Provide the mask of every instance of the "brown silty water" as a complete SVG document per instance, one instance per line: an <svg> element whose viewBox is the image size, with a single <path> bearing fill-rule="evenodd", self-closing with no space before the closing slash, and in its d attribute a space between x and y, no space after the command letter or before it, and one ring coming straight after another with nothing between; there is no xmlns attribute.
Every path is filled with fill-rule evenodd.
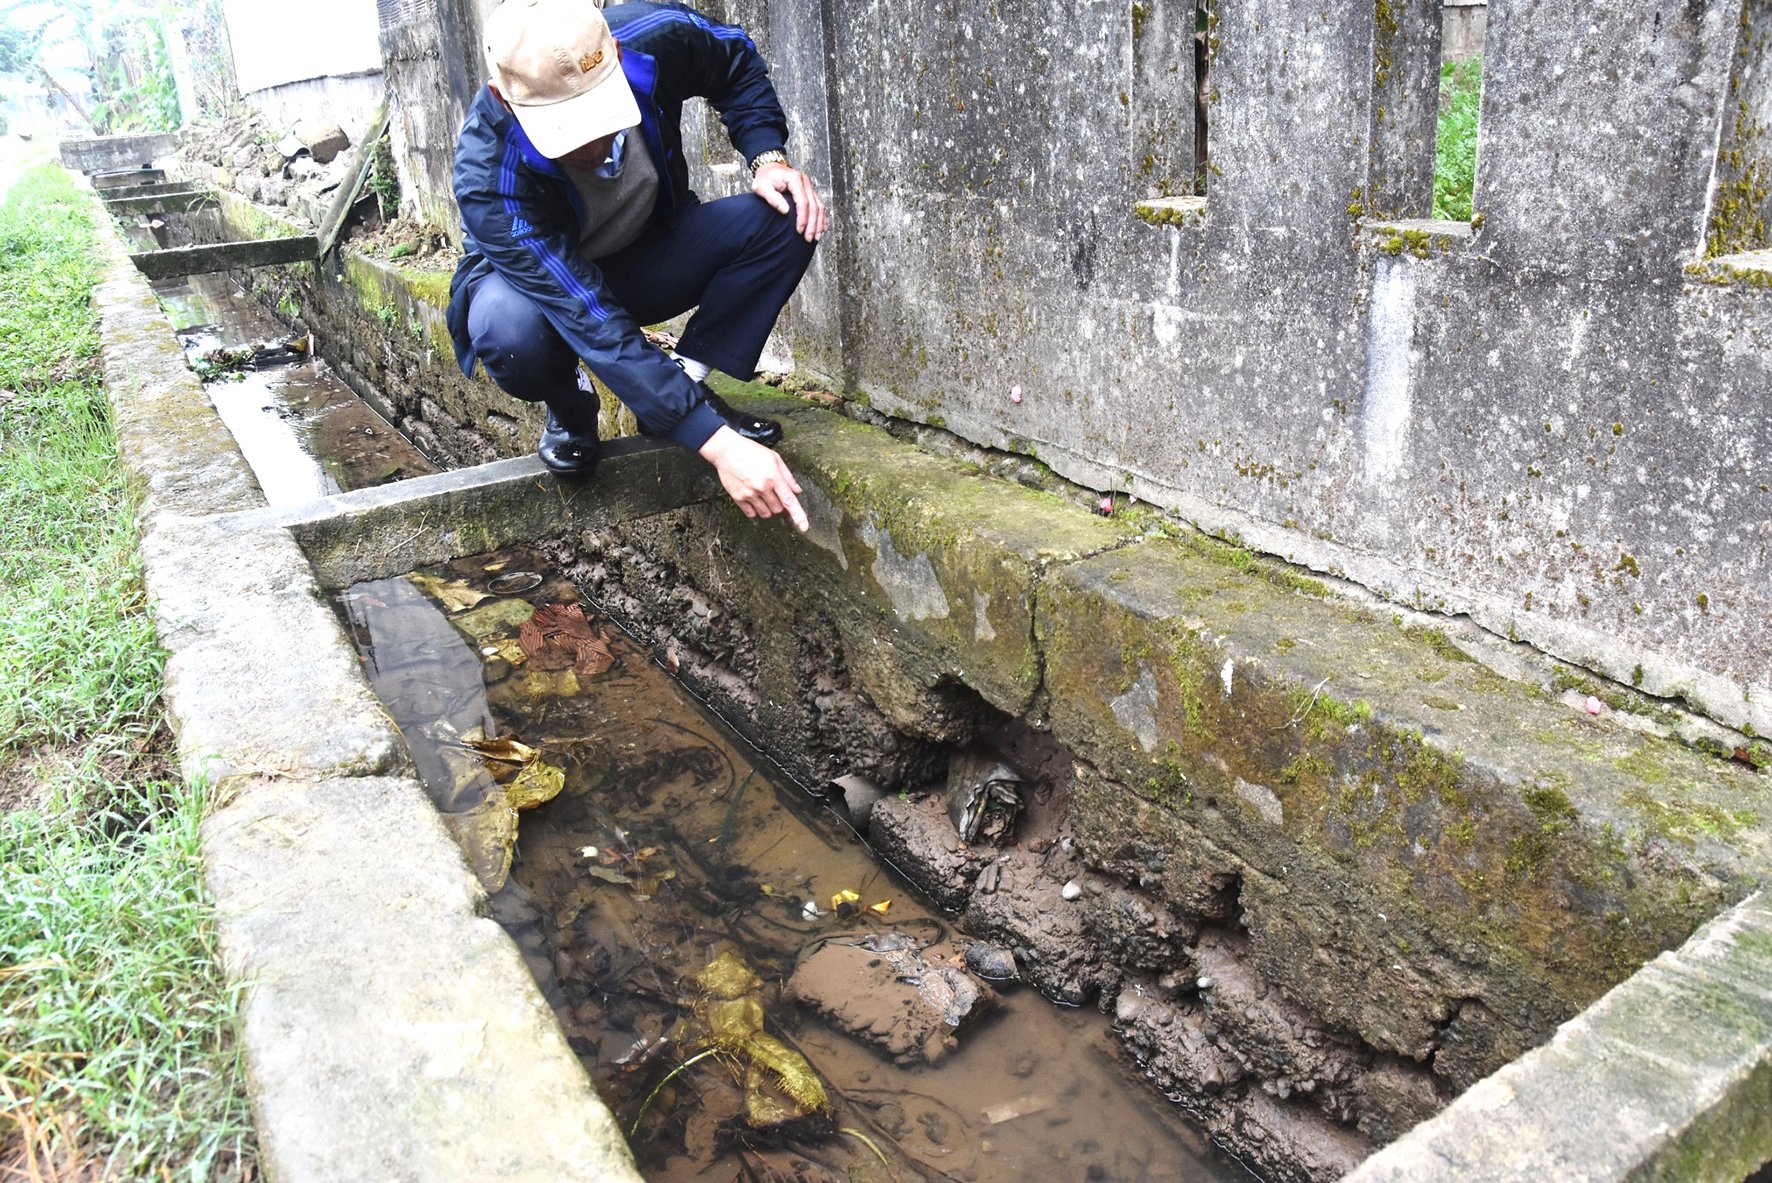
<svg viewBox="0 0 1772 1183"><path fill-rule="evenodd" d="M203 275L155 283L154 290L194 368L207 377L205 390L242 451L270 504L292 504L343 491L436 472L438 467L343 383L319 357L311 337L292 334L222 275Z"/></svg>
<svg viewBox="0 0 1772 1183"><path fill-rule="evenodd" d="M1229 1180L1250 1176L1214 1150L1169 1101L1144 1084L1096 1011L1058 1007L1028 987L973 972L1014 972L1011 953L974 943L877 861L837 813L779 776L628 637L606 621L532 548L521 548L349 589L340 601L378 694L405 733L421 776L490 892L493 912L513 936L651 1180ZM519 814L511 806L558 792Z"/></svg>

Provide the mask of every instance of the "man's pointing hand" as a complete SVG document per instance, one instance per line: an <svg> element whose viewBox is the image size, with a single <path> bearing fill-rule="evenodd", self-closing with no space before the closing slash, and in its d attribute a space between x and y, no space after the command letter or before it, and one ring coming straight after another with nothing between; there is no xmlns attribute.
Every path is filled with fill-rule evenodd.
<svg viewBox="0 0 1772 1183"><path fill-rule="evenodd" d="M799 532L808 531L809 521L797 496L801 488L784 462L774 451L741 436L729 427L723 426L699 448L699 453L714 466L724 489L747 517L766 518L786 512Z"/></svg>

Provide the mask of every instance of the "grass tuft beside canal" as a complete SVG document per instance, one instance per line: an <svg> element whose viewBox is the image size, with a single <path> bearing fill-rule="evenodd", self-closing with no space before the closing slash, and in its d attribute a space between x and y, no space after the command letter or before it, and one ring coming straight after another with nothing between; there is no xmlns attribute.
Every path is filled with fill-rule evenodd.
<svg viewBox="0 0 1772 1183"><path fill-rule="evenodd" d="M45 166L17 181L0 214L0 1178L233 1180L255 1175L253 1139L235 1038L235 1003L220 972L200 861L198 828L206 802L177 776L159 700L162 662L146 607L136 548L136 502L119 467L99 369L97 318L91 304L97 261L93 206L60 169Z"/></svg>

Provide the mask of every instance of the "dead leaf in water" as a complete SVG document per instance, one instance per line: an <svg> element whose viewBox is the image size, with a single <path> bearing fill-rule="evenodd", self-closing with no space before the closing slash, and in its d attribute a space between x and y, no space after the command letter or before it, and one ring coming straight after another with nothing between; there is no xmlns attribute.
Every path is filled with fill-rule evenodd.
<svg viewBox="0 0 1772 1183"><path fill-rule="evenodd" d="M490 644L496 638L514 628L519 628L533 613L533 607L519 598L498 599L453 618L452 623L479 645Z"/></svg>
<svg viewBox="0 0 1772 1183"><path fill-rule="evenodd" d="M486 892L492 894L500 890L508 879L517 835L517 818L502 792L496 792L480 805L466 812L443 814L443 820L455 838Z"/></svg>
<svg viewBox="0 0 1772 1183"><path fill-rule="evenodd" d="M628 876L621 872L605 866L594 865L586 868L586 873L599 880L609 883L623 885L628 885L633 882Z"/></svg>
<svg viewBox="0 0 1772 1183"><path fill-rule="evenodd" d="M536 759L539 753L535 749L511 737L507 736L492 739L478 738L464 738L465 745L490 760L508 763L528 764Z"/></svg>
<svg viewBox="0 0 1772 1183"><path fill-rule="evenodd" d="M438 601L450 614L474 607L489 597L488 593L472 587L462 580L448 580L419 573L411 573L406 577L427 594Z"/></svg>
<svg viewBox="0 0 1772 1183"><path fill-rule="evenodd" d="M615 656L609 645L609 633L600 623L586 619L578 604L549 604L537 608L532 616L520 627L518 639L524 653L538 668L552 670L571 668L579 675L589 677L605 673L615 665Z"/></svg>

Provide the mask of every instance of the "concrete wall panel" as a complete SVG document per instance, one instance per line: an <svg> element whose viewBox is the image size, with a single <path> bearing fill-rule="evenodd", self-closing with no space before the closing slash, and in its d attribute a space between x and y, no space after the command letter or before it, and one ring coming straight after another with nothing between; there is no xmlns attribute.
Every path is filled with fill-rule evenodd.
<svg viewBox="0 0 1772 1183"><path fill-rule="evenodd" d="M1710 255L1764 246L1765 175L1759 136L1765 42L1756 8L1699 0L1629 0L1598 18L1580 6L1523 0L1492 6L1473 226L1372 223L1425 214L1440 31L1431 2L1327 6L1312 0L1242 0L1205 9L1206 210L1147 222L1134 205L1193 188L1195 6L1183 0L933 2L915 12L869 0L800 5L730 0L710 12L747 28L766 54L788 111L795 155L827 187L834 222L770 358L812 371L885 413L944 428L973 443L1034 455L1062 476L1105 491L1134 493L1211 531L1361 583L1402 601L1460 614L1738 725L1772 732L1772 639L1764 591L1772 502L1755 458L1767 452L1764 271L1700 263ZM446 218L450 128L477 77L479 0L440 4L435 63L406 52L392 68L412 182L423 210ZM697 187L706 197L741 191L747 180L709 114L693 111Z"/></svg>

